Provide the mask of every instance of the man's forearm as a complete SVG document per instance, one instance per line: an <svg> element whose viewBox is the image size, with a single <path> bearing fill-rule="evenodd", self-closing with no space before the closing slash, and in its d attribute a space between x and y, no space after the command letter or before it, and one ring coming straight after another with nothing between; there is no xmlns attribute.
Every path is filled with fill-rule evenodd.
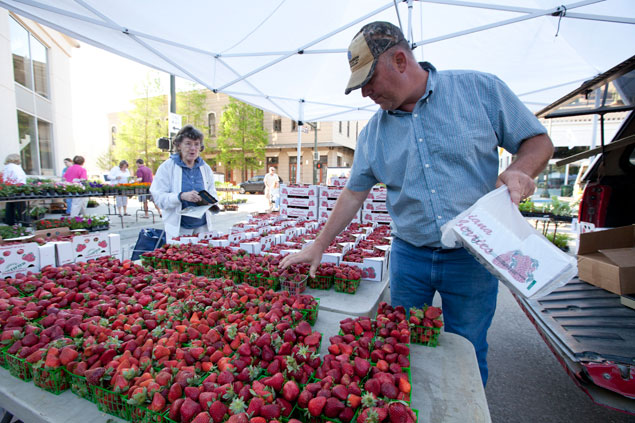
<svg viewBox="0 0 635 423"><path fill-rule="evenodd" d="M511 169L521 171L533 178L537 177L545 168L554 151L553 143L545 133L526 140L522 143L516 155L516 160L508 167Z"/></svg>
<svg viewBox="0 0 635 423"><path fill-rule="evenodd" d="M360 208L367 197L370 190L358 192L344 188L338 199L332 212L323 229L318 237L314 242L323 250L327 248L333 240L351 221L356 213Z"/></svg>

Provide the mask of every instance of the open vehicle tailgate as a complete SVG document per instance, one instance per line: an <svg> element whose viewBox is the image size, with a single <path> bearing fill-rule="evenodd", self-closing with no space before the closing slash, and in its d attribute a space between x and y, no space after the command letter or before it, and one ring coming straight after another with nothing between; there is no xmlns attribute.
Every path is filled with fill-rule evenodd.
<svg viewBox="0 0 635 423"><path fill-rule="evenodd" d="M589 395L596 403L630 413L635 414L635 311L621 304L619 296L574 278L568 284L546 296L539 299L529 300L515 296L518 302L552 351L579 387Z"/></svg>

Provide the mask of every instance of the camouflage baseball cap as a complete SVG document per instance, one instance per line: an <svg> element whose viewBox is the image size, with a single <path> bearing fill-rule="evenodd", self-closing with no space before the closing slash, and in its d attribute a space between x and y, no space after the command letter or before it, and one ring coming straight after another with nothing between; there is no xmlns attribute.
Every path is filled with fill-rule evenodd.
<svg viewBox="0 0 635 423"><path fill-rule="evenodd" d="M403 32L396 26L388 22L377 21L367 24L358 32L349 45L348 52L349 65L351 69L351 75L344 94L348 94L353 90L360 88L366 84L372 77L379 56L387 50L404 40Z"/></svg>

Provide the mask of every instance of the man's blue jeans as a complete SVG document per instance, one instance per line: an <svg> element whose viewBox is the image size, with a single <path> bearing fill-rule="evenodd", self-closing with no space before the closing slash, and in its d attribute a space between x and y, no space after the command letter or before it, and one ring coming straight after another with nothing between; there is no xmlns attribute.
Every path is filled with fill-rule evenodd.
<svg viewBox="0 0 635 423"><path fill-rule="evenodd" d="M390 266L390 279L391 301L393 306L403 305L407 312L410 307L420 307L431 304L436 290L441 294L445 331L458 334L468 339L474 346L484 387L488 377L486 356L488 347L486 336L495 312L498 288L498 281L463 248L448 250L435 249L426 247L416 247L395 237L391 246Z"/></svg>

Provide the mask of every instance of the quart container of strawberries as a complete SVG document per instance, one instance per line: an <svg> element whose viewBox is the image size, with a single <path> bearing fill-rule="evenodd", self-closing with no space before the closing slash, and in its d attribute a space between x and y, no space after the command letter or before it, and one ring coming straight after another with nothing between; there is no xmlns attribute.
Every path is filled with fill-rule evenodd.
<svg viewBox="0 0 635 423"><path fill-rule="evenodd" d="M136 405L138 406L133 406L130 410L130 421L134 423L177 423L171 419L167 416L168 412L166 411L159 413L142 406Z"/></svg>
<svg viewBox="0 0 635 423"><path fill-rule="evenodd" d="M182 266L183 270L181 271L186 272L187 272L197 276L201 276L202 275L201 268L201 264L199 263L191 263L183 262Z"/></svg>
<svg viewBox="0 0 635 423"><path fill-rule="evenodd" d="M347 279L335 277L334 280L335 291L350 294L355 294L359 286L361 279Z"/></svg>
<svg viewBox="0 0 635 423"><path fill-rule="evenodd" d="M91 385L93 392L93 400L97 405L99 410L106 413L129 421L131 416L131 410L132 406L127 403L127 399L120 394L99 386Z"/></svg>
<svg viewBox="0 0 635 423"><path fill-rule="evenodd" d="M33 380L35 385L47 391L57 395L65 391L69 388L69 384L66 373L62 367L51 369L47 369L40 367L33 367Z"/></svg>
<svg viewBox="0 0 635 423"><path fill-rule="evenodd" d="M411 325L411 337L410 339L411 343L416 344L422 345L430 347L436 347L438 344L438 339L440 332L440 328L433 327L429 327L418 325Z"/></svg>
<svg viewBox="0 0 635 423"><path fill-rule="evenodd" d="M155 262L154 257L151 256L152 252L146 252L142 254L141 255L141 262L142 266L147 267L153 267Z"/></svg>
<svg viewBox="0 0 635 423"><path fill-rule="evenodd" d="M95 402L93 398L93 389L89 386L85 377L77 375L65 369L66 375L69 385L70 390L76 395L80 397L88 400L92 402Z"/></svg>
<svg viewBox="0 0 635 423"><path fill-rule="evenodd" d="M438 307L430 306L425 305L422 309L413 307L409 309L410 339L411 343L432 347L438 346L438 337L443 326L442 315L442 309Z"/></svg>
<svg viewBox="0 0 635 423"><path fill-rule="evenodd" d="M298 295L305 291L307 284L308 275L303 275L297 274L294 276L281 276L280 278L281 286L282 290L287 291L293 296Z"/></svg>
<svg viewBox="0 0 635 423"><path fill-rule="evenodd" d="M243 274L243 282L255 287L261 286L259 284L259 274L255 273L249 273L249 272Z"/></svg>
<svg viewBox="0 0 635 423"><path fill-rule="evenodd" d="M314 289L329 290L333 285L333 275L317 275L313 278L309 278L307 283L310 288Z"/></svg>
<svg viewBox="0 0 635 423"><path fill-rule="evenodd" d="M266 276L259 274L258 277L258 286L266 287L268 289L277 290L279 289L280 281L277 277L273 276Z"/></svg>
<svg viewBox="0 0 635 423"><path fill-rule="evenodd" d="M15 355L5 353L5 357L6 367L11 375L24 381L31 381L33 375L33 371L32 364L21 358Z"/></svg>

